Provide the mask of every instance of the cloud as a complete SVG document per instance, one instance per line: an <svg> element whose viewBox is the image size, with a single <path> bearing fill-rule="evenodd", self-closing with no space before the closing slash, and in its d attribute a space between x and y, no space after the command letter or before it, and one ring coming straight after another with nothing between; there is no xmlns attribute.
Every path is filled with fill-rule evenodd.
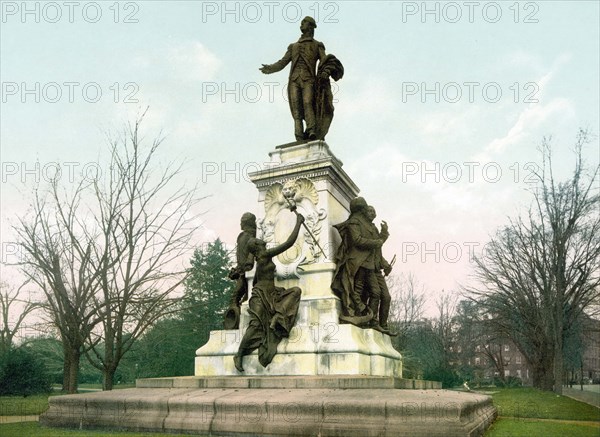
<svg viewBox="0 0 600 437"><path fill-rule="evenodd" d="M172 80L188 82L200 82L214 79L223 62L212 52L201 43L197 41L183 41L165 46L153 49L152 52L137 56L133 59L133 66L146 73L158 78L163 78L168 77Z"/></svg>
<svg viewBox="0 0 600 437"><path fill-rule="evenodd" d="M541 104L532 104L524 109L519 115L515 123L502 138L496 138L488 144L484 151L484 155L501 153L511 146L521 143L541 126L552 120L559 120L574 117L575 111L570 100L563 98L556 98L545 105ZM484 160L482 156L478 160Z"/></svg>
<svg viewBox="0 0 600 437"><path fill-rule="evenodd" d="M199 42L194 41L190 41L168 48L166 55L166 59L171 67L181 79L192 81L201 81L213 79L221 66L222 63L219 58Z"/></svg>
<svg viewBox="0 0 600 437"><path fill-rule="evenodd" d="M535 89L527 88L525 93L536 92L528 96L536 100L526 105L516 117L516 121L508 130L504 136L495 138L486 146L481 155L476 158L482 160L488 159L490 155L496 155L501 154L516 144L521 144L533 135L538 135L539 129L548 125L555 126L559 123L574 118L576 112L572 101L564 97L549 98L550 85L556 77L562 66L569 63L571 55L567 53L559 55L552 64L551 68L534 83ZM529 59L524 53L520 52L514 56L519 60Z"/></svg>
<svg viewBox="0 0 600 437"><path fill-rule="evenodd" d="M374 114L378 117L385 114L392 116L397 107L397 101L393 96L391 92L395 87L386 80L382 78L376 78L372 77L363 83L349 85L345 84L340 98L339 111L344 112L346 116L357 116L364 118L366 114ZM359 90L351 94L349 90L353 89L353 85ZM335 109L338 110L337 104Z"/></svg>

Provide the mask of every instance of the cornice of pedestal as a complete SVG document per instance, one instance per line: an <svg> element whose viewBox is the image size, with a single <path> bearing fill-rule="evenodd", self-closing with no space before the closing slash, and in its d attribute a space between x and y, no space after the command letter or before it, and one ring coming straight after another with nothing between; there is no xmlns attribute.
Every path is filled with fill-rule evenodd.
<svg viewBox="0 0 600 437"><path fill-rule="evenodd" d="M259 190L266 188L275 183L282 183L300 178L307 178L315 182L324 180L332 184L345 197L348 202L357 196L360 190L348 175L342 168L343 163L332 153L326 142L321 140L303 143L292 143L285 145L277 146L275 150L269 153L271 159L269 168L249 173L249 177Z"/></svg>

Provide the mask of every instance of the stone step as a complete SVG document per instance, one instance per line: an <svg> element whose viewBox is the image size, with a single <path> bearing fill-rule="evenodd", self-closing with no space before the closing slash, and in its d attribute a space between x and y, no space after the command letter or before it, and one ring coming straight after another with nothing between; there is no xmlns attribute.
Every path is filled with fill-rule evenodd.
<svg viewBox="0 0 600 437"><path fill-rule="evenodd" d="M115 429L142 432L163 432L187 434L241 436L399 437L448 437L481 436L497 414L489 396L479 394L442 390L346 389L290 389L216 388L191 389L183 388L135 388L75 395L52 396L49 401L49 410L40 417L40 423L45 426L85 429Z"/></svg>
<svg viewBox="0 0 600 437"><path fill-rule="evenodd" d="M241 388L290 389L294 388L313 389L323 388L330 389L441 389L441 382L433 381L359 375L339 375L331 376L274 376L262 377L258 376L202 377L172 377L137 379L136 388Z"/></svg>

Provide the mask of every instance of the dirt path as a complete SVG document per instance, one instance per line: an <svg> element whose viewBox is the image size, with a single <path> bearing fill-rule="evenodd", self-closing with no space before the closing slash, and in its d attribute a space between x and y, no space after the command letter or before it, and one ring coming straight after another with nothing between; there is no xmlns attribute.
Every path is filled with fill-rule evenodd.
<svg viewBox="0 0 600 437"><path fill-rule="evenodd" d="M0 424L16 423L23 422L34 422L39 420L39 416L37 415L28 415L26 416L0 416Z"/></svg>

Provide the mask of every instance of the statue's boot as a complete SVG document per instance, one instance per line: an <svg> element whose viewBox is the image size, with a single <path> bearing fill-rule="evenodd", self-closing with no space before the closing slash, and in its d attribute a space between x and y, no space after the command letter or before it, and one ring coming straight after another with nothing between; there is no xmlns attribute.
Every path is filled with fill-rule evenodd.
<svg viewBox="0 0 600 437"><path fill-rule="evenodd" d="M236 354L233 359L234 360L234 364L236 368L239 372L244 372L244 369L242 364L243 356L238 354Z"/></svg>
<svg viewBox="0 0 600 437"><path fill-rule="evenodd" d="M296 119L294 120L295 126L295 137L297 141L303 141L305 140L304 129L302 119Z"/></svg>
<svg viewBox="0 0 600 437"><path fill-rule="evenodd" d="M370 309L373 313L374 315L373 320L378 320L378 315L379 311L380 300L379 296L373 295L371 295L369 299L368 305Z"/></svg>
<svg viewBox="0 0 600 437"><path fill-rule="evenodd" d="M380 325L381 328L381 332L388 335L392 337L396 337L398 334L398 333L390 331L389 327L387 324L383 325L384 324Z"/></svg>

